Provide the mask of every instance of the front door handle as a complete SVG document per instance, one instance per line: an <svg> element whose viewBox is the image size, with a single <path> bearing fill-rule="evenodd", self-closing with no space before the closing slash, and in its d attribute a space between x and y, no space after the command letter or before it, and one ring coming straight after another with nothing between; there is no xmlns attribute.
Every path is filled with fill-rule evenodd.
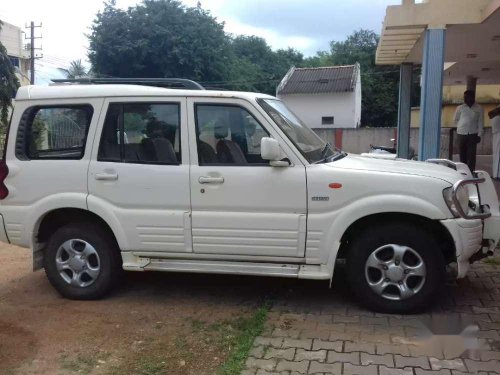
<svg viewBox="0 0 500 375"><path fill-rule="evenodd" d="M200 176L198 180L200 184L220 184L224 183L224 178L222 177L216 177Z"/></svg>
<svg viewBox="0 0 500 375"><path fill-rule="evenodd" d="M96 174L95 175L95 179L98 180L109 181L113 181L118 179L118 174L116 173L98 173Z"/></svg>

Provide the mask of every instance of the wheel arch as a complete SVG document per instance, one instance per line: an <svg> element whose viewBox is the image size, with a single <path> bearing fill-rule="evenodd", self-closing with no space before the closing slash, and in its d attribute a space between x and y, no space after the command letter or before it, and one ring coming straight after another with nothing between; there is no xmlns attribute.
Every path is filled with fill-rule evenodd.
<svg viewBox="0 0 500 375"><path fill-rule="evenodd" d="M34 228L33 237L32 241L34 254L33 255L33 266L34 270L42 268L43 260L43 252L46 244L51 234L55 232L58 228L70 223L88 222L97 224L110 235L115 242L118 249L119 247L116 235L111 227L102 217L91 211L79 208L68 207L66 208L59 208L51 210L38 219L37 223Z"/></svg>
<svg viewBox="0 0 500 375"><path fill-rule="evenodd" d="M349 241L357 234L361 233L364 228L385 223L395 222L399 223L404 222L419 226L424 228L431 233L434 234L439 246L442 251L446 264L456 261L456 252L455 243L452 236L447 229L439 220L435 220L422 216L410 213L390 212L368 215L358 219L349 226L341 237L339 250L337 254L337 259L345 259L349 248Z"/></svg>

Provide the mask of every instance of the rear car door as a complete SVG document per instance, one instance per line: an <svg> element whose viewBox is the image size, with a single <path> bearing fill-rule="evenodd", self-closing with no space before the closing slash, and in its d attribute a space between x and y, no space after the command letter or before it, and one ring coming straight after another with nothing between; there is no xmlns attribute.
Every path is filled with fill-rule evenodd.
<svg viewBox="0 0 500 375"><path fill-rule="evenodd" d="M131 250L156 254L164 252L191 252L189 173L189 157L187 141L186 98L168 97L151 98L115 98L106 100L95 141L89 171L89 189L88 208L97 213L113 226L125 240L121 246L123 251Z"/></svg>

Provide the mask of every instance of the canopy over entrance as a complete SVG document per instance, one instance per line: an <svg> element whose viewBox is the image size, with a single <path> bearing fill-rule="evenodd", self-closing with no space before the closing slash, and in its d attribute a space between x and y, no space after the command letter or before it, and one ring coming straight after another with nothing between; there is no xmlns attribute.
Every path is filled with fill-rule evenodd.
<svg viewBox="0 0 500 375"><path fill-rule="evenodd" d="M388 6L375 61L379 65L401 65L400 103L398 124L401 144L400 156L406 156L408 138L406 129L409 125L409 88L411 84L412 65L422 65L421 128L419 153L421 160L439 156L439 143L442 85L467 85L469 89L475 89L476 82L480 84L500 84L500 0L430 0L419 2L412 0L402 0L402 5Z"/></svg>

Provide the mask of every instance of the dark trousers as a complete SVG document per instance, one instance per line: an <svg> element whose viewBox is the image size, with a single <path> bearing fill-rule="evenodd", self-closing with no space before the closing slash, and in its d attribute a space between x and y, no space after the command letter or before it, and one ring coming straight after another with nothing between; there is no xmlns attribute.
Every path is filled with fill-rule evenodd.
<svg viewBox="0 0 500 375"><path fill-rule="evenodd" d="M458 138L459 149L460 161L463 163L467 164L471 171L474 172L476 164L476 158L478 135L476 134L471 134L465 135L457 134Z"/></svg>

